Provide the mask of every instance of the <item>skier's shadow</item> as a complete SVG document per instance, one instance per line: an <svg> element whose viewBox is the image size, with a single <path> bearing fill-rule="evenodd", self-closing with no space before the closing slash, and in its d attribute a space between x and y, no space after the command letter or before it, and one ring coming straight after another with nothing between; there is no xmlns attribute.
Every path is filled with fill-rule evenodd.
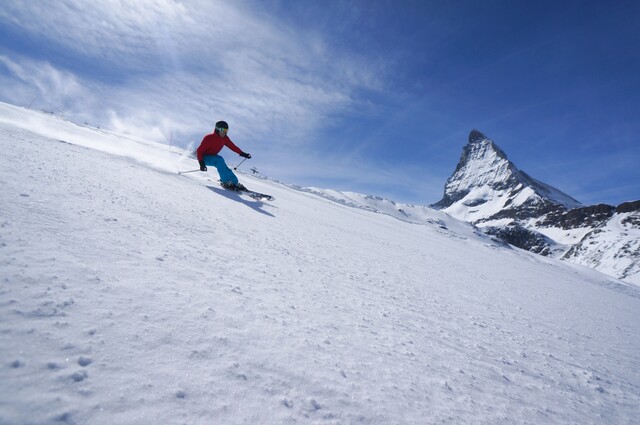
<svg viewBox="0 0 640 425"><path fill-rule="evenodd" d="M232 191L211 186L205 186L210 190L217 194L225 197L231 200L241 203L262 214L266 215L270 217L276 217L269 212L262 209L265 203L259 200L245 198L237 192Z"/></svg>

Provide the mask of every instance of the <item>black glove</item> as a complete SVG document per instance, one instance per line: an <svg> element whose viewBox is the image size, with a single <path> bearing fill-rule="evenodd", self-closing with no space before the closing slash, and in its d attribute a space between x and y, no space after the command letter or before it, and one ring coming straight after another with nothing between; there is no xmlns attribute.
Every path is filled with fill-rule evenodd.
<svg viewBox="0 0 640 425"><path fill-rule="evenodd" d="M247 153L243 152L242 151L239 155L242 157L247 158L245 159L250 159L251 157L251 155Z"/></svg>
<svg viewBox="0 0 640 425"><path fill-rule="evenodd" d="M207 170L207 168L204 161L202 159L200 162L199 160L200 170L201 171L206 172Z"/></svg>

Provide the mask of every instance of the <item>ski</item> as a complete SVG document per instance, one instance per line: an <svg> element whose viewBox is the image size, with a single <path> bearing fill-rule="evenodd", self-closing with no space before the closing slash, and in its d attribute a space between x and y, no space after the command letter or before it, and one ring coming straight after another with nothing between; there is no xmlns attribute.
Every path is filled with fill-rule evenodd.
<svg viewBox="0 0 640 425"><path fill-rule="evenodd" d="M264 199L269 201L273 201L275 198L271 195L266 194L253 191L246 189L248 190L241 191L243 190L238 191L241 193L245 193L252 198L257 200L261 200Z"/></svg>
<svg viewBox="0 0 640 425"><path fill-rule="evenodd" d="M266 200L273 201L275 198L271 195L266 194L253 191L248 189L242 185L238 186L229 187L225 187L221 182L220 184L224 189L240 193L241 194L245 194L250 197L257 200Z"/></svg>

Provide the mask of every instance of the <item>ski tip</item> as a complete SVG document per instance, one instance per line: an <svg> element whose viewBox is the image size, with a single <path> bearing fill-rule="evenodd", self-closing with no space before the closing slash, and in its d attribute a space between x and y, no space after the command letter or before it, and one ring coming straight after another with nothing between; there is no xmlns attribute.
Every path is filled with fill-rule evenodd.
<svg viewBox="0 0 640 425"><path fill-rule="evenodd" d="M248 193L248 195L254 199L259 200L274 201L275 199L276 198L270 195L260 194L254 194Z"/></svg>

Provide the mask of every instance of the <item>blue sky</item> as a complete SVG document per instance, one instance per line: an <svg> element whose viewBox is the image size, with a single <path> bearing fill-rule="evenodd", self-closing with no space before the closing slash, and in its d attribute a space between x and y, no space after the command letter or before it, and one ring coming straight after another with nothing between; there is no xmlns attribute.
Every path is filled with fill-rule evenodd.
<svg viewBox="0 0 640 425"><path fill-rule="evenodd" d="M616 204L640 198L640 1L320 1L104 0L100 2L61 0L3 0L0 18L0 101L61 113L72 120L185 147L197 144L219 118L229 122L231 139L254 156L249 165L283 182L384 196L397 201L424 204L437 202L474 127L496 142L519 168L587 204L602 203ZM233 166L238 157L228 150L223 154Z"/></svg>

